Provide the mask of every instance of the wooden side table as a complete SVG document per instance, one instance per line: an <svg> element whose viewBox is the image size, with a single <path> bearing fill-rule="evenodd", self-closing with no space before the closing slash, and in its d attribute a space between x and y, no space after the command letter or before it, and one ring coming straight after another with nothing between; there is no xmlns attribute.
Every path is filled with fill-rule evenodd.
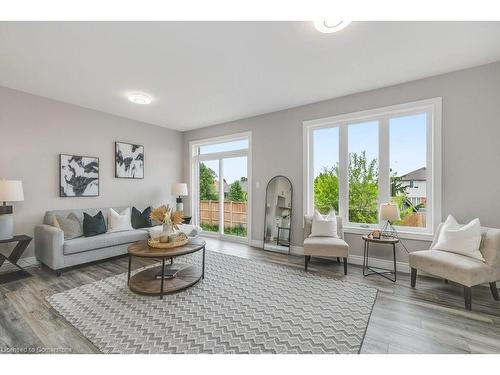
<svg viewBox="0 0 500 375"><path fill-rule="evenodd" d="M364 241L363 267L363 276L378 275L383 277L393 282L396 282L396 244L400 242L398 238L393 238L383 237L379 239L367 237L366 235L362 237ZM394 269L392 270L380 269L376 270L372 267L369 266L369 243L375 243L392 245L393 255L393 259ZM394 279L386 275L390 275L394 275Z"/></svg>
<svg viewBox="0 0 500 375"><path fill-rule="evenodd" d="M166 249L159 249L150 247L147 241L139 241L130 245L128 249L129 260L127 282L131 291L139 294L154 295L159 295L162 300L163 295L176 292L191 287L202 279L204 279L205 271L205 241L198 238L191 238L187 244L178 247ZM178 269L172 277L166 277L166 259L170 259L172 266L173 258L197 252L202 250L202 261L201 268L194 265L189 266ZM131 276L132 261L132 257L147 258L157 258L162 260L162 265L157 267L147 268Z"/></svg>
<svg viewBox="0 0 500 375"><path fill-rule="evenodd" d="M32 239L30 236L24 235L18 235L10 239L4 240L0 240L0 244L10 243L17 242L17 244L11 252L10 255L6 256L0 253L0 267L7 261L15 266L19 270L17 271L11 272L0 275L0 284L12 281L31 276L32 275L17 263L28 246Z"/></svg>

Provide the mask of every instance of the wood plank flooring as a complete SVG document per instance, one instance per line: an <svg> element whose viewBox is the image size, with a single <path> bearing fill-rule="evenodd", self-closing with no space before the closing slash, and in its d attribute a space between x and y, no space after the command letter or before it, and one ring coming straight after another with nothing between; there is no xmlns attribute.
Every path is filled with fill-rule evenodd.
<svg viewBox="0 0 500 375"><path fill-rule="evenodd" d="M309 271L341 278L354 282L377 288L379 291L362 348L361 353L500 353L500 302L494 301L488 287L481 286L473 288L473 308L471 312L465 310L463 304L462 287L429 277L418 277L416 289L410 288L409 274L399 273L396 284L377 276L363 277L360 266L349 265L349 275L343 276L343 265L334 261L313 259L309 266ZM44 267L30 268L33 277L0 285L0 353L19 352L73 353L95 353L99 350L52 309L45 300L46 296L127 271L127 257L122 257L78 267L65 271L60 278ZM290 256L265 251L240 244L207 239L207 249L246 258L299 268L303 269L303 257ZM141 263L134 261L138 268ZM142 264L149 264L144 260Z"/></svg>

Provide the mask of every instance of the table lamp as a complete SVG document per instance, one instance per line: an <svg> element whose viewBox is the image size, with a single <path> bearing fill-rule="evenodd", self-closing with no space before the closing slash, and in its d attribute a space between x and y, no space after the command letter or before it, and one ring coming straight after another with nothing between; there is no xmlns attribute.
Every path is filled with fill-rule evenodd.
<svg viewBox="0 0 500 375"><path fill-rule="evenodd" d="M0 240L12 239L14 235L13 207L11 205L7 205L7 202L15 202L24 200L22 181L0 179L0 202L4 202L0 207Z"/></svg>
<svg viewBox="0 0 500 375"><path fill-rule="evenodd" d="M185 183L175 183L172 185L171 194L175 196L176 196L176 211L180 211L183 212L183 204L182 197L183 197L188 195L188 191L187 184Z"/></svg>
<svg viewBox="0 0 500 375"><path fill-rule="evenodd" d="M399 209L396 204L388 203L384 203L380 205L379 216L380 214L380 220L385 222L384 226L382 227L381 234L386 237L393 237L398 238L397 232L392 223L401 219Z"/></svg>

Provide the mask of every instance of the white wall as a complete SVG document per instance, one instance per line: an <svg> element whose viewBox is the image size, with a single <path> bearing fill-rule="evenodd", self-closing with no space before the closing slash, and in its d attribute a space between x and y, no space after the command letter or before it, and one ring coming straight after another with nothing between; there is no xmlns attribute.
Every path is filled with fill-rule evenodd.
<svg viewBox="0 0 500 375"><path fill-rule="evenodd" d="M299 247L302 242L302 125L303 121L442 96L443 102L442 135L443 185L442 211L443 217L450 213L464 221L478 216L484 226L500 227L500 201L497 197L500 184L500 173L497 168L500 162L500 62L437 76L303 106L213 126L184 133L184 177L189 177L188 141L252 130L253 163L252 240L262 240L265 202L265 187L270 178L276 175L288 176L293 184L293 202L294 210L292 244ZM351 246L351 254L362 255L362 241L359 235L347 235L346 239ZM429 241L404 241L411 250L424 249L429 245ZM403 262L408 258L402 250L398 256ZM389 254L379 249L379 256L384 258ZM256 181L260 182L260 188L256 189Z"/></svg>
<svg viewBox="0 0 500 375"><path fill-rule="evenodd" d="M142 207L152 204L156 205L162 202L174 204L175 200L170 195L171 183L182 181L181 160L182 136L179 132L111 115L0 87L0 178L23 180L25 201L14 204L15 223L16 233L24 233L32 236L35 224L41 223L45 210L135 205ZM93 198L60 198L58 194L58 153L95 156L100 158L100 196ZM141 180L115 179L114 174L114 141L121 141L145 145L145 178ZM33 255L33 242L26 255Z"/></svg>

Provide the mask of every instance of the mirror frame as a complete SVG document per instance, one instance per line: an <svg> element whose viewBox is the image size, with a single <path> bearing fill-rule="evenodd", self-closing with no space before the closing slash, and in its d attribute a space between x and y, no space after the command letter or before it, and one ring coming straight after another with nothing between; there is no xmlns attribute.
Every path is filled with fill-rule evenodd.
<svg viewBox="0 0 500 375"><path fill-rule="evenodd" d="M281 175L276 175L269 179L268 183L266 185L265 209L264 212L264 223L263 240L263 244L262 249L265 251L275 251L273 250L265 249L265 243L267 223L267 208L268 188L270 183L275 179L280 177L284 178L289 182L290 186L290 223L289 236L288 255L290 255L291 251L292 226L294 209L293 204L293 185L291 181L288 177Z"/></svg>

